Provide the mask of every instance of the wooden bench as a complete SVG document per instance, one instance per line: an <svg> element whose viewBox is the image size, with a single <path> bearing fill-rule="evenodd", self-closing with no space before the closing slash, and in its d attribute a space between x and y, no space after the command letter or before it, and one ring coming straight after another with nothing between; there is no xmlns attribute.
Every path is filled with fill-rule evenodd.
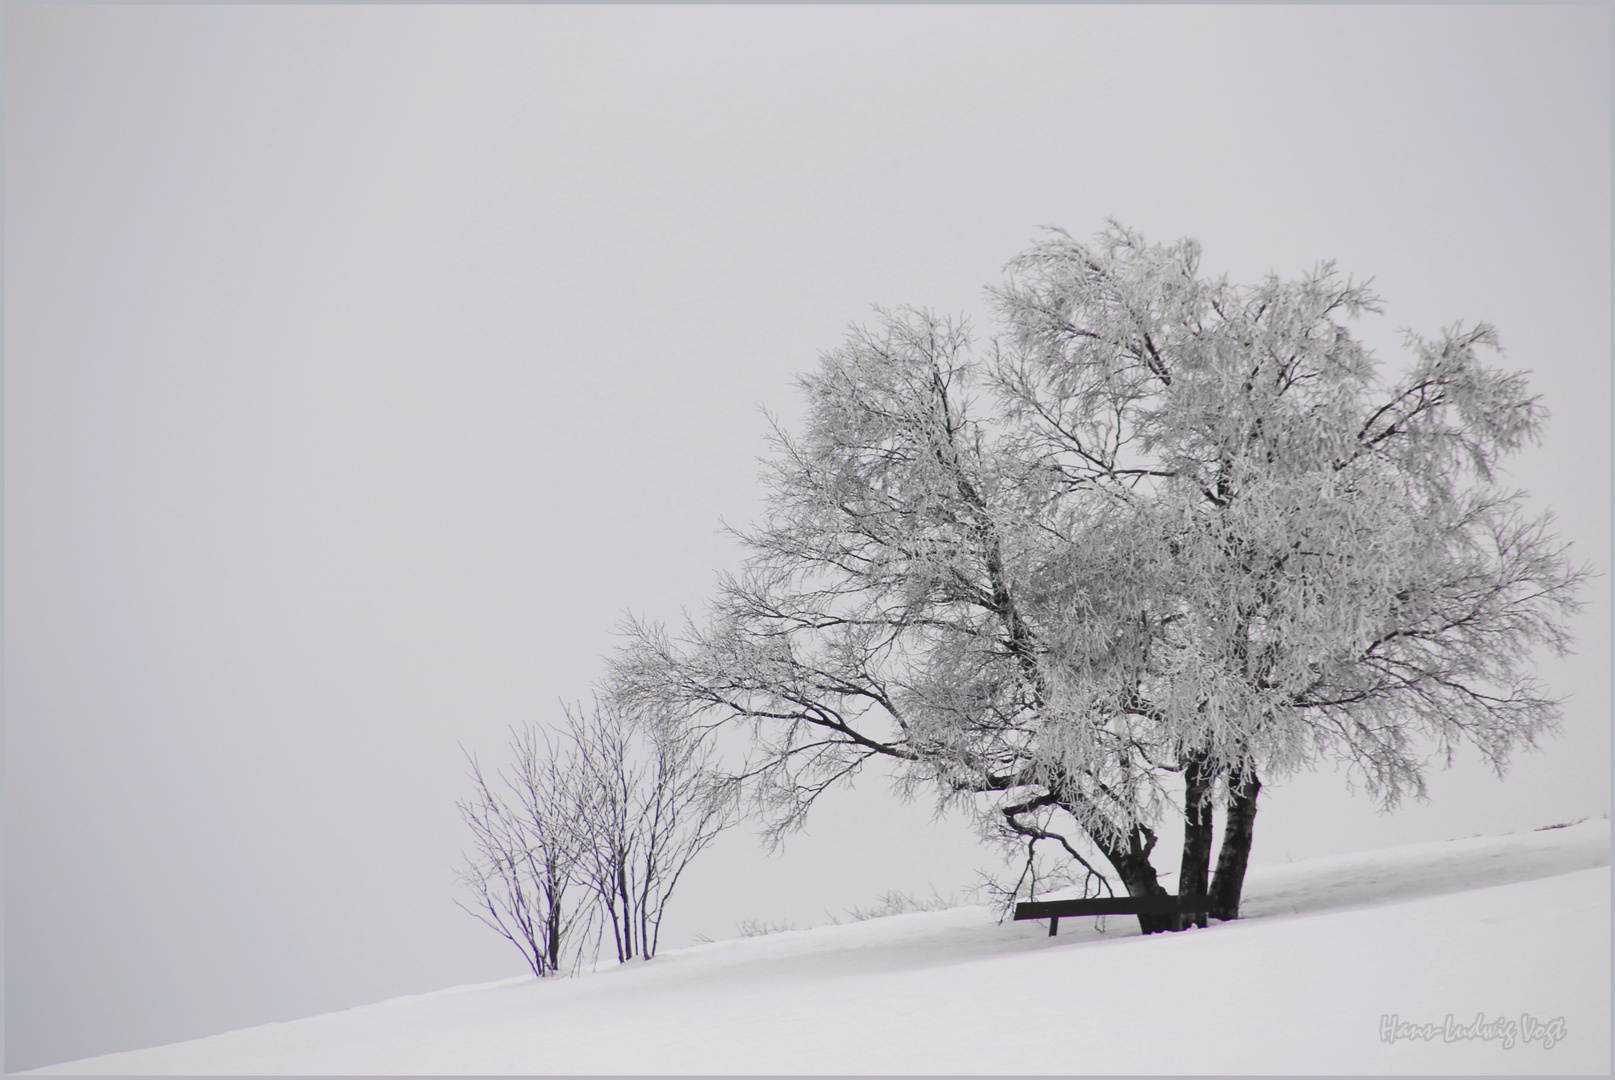
<svg viewBox="0 0 1615 1080"><path fill-rule="evenodd" d="M1013 920L1049 918L1049 936L1055 936L1060 917L1069 917L1117 914L1168 914L1208 912L1213 907L1210 895L1181 897L1174 894L1144 897L1116 897L1079 899L1021 903L1016 905Z"/></svg>

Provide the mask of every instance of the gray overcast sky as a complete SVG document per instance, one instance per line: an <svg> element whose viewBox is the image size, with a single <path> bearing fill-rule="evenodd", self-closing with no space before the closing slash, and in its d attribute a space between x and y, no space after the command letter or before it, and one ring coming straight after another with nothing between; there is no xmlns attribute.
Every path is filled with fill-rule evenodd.
<svg viewBox="0 0 1615 1080"><path fill-rule="evenodd" d="M981 288L1047 224L1090 235L1111 215L1156 239L1199 238L1209 271L1294 274L1327 257L1377 283L1388 309L1361 329L1393 361L1399 330L1488 318L1554 414L1545 444L1518 459L1513 473L1601 574L1578 625L1580 656L1541 669L1569 702L1565 733L1499 783L1471 760L1435 778L1433 803L1384 818L1325 773L1272 788L1257 829L1257 862L1548 824L1609 810L1609 7L1102 7L8 6L4 13L6 140L6 1066L15 1069L522 973L516 953L450 904L465 782L457 742L497 759L507 725L554 716L556 699L585 696L624 609L668 619L699 605L738 551L717 529L755 516L764 404L789 420L798 409L790 379L879 302L970 313L988 335ZM740 831L695 865L670 914L664 944L731 935L744 917L808 924L891 889L954 891L989 861L961 822L894 805L873 779L827 803L808 832L770 860Z"/></svg>

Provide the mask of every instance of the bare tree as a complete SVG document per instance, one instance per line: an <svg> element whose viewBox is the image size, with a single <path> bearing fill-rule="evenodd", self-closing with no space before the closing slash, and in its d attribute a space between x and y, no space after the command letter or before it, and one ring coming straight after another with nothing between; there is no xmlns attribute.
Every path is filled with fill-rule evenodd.
<svg viewBox="0 0 1615 1080"><path fill-rule="evenodd" d="M618 961L654 956L667 903L689 862L735 819L737 784L708 768L712 750L697 730L664 717L620 709L609 696L600 695L589 712L570 708L558 739L532 726L512 733L513 767L490 785L476 757L468 755L476 795L458 805L475 845L460 876L475 901L459 905L517 946L536 976L554 974L596 947L609 927Z"/></svg>
<svg viewBox="0 0 1615 1080"><path fill-rule="evenodd" d="M585 837L576 826L575 801L577 762L559 759L547 736L530 727L512 732L510 748L516 761L511 773L498 772L499 790L489 783L476 757L467 753L476 792L457 806L472 832L474 848L461 872L461 881L473 896L473 905L454 901L517 947L536 977L554 974L578 957L592 912L578 878Z"/></svg>
<svg viewBox="0 0 1615 1080"><path fill-rule="evenodd" d="M776 831L796 826L821 792L878 757L899 763L902 779L974 808L993 831L1028 847L1052 843L1092 874L1097 852L1132 895L1164 894L1150 857L1161 822L1176 818L1186 832L1179 892L1215 897L1214 916L1236 918L1261 782L1333 754L1351 763L1386 804L1422 791L1425 757L1467 739L1501 772L1511 751L1552 730L1559 706L1530 677L1531 649L1568 647L1564 625L1585 575L1518 494L1499 487L1493 465L1539 432L1544 416L1521 376L1485 367L1478 353L1496 346L1490 327L1454 328L1433 344L1412 338L1412 371L1389 388L1345 324L1377 300L1327 265L1297 281L1241 287L1197 277L1198 247L1189 241L1162 248L1114 225L1088 246L1059 233L1012 263L1012 280L994 294L1007 332L984 365L972 359L964 328L919 311L884 314L877 330L857 329L801 383L811 405L800 436L776 431L767 517L743 537L752 552L741 575L724 578L708 619L674 638L658 626L637 624L615 670L628 700L688 710L704 723L749 722L757 755L752 773ZM1224 843L1210 883L1213 808L1225 811ZM1177 917L1140 916L1145 931L1182 928ZM997 413L978 417L972 391L989 394Z"/></svg>
<svg viewBox="0 0 1615 1080"><path fill-rule="evenodd" d="M665 715L646 714L604 695L598 695L589 711L568 710L567 736L575 765L570 801L580 830L580 876L604 912L619 962L654 956L667 903L688 864L735 819L737 784L710 769L712 750L700 732Z"/></svg>

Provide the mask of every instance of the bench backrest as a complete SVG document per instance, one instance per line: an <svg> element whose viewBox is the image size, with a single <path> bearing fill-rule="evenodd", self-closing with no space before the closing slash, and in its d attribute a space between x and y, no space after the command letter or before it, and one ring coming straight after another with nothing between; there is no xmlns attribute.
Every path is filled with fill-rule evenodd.
<svg viewBox="0 0 1615 1080"><path fill-rule="evenodd" d="M1016 905L1014 920L1117 914L1162 914L1207 912L1213 907L1211 897L1205 895L1182 897L1172 895L1095 898L1020 903Z"/></svg>

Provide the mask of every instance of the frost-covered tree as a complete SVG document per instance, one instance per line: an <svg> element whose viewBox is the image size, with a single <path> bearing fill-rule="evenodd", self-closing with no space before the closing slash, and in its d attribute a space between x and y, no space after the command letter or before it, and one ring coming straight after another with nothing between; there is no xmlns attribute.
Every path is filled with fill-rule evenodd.
<svg viewBox="0 0 1615 1080"><path fill-rule="evenodd" d="M1227 811L1225 840L1211 887L1217 917L1236 917L1262 776L1282 776L1324 756L1343 757L1387 806L1409 793L1422 796L1427 748L1449 759L1457 742L1469 740L1501 774L1512 751L1552 728L1559 709L1532 678L1532 647L1568 648L1565 622L1584 576L1549 532L1547 517L1526 515L1523 495L1499 484L1496 463L1538 435L1545 418L1523 375L1486 366L1481 357L1498 346L1490 326L1452 327L1433 342L1409 335L1412 364L1394 385L1381 385L1373 358L1345 325L1379 301L1328 264L1294 282L1270 278L1250 288L1197 277L1198 246L1188 241L1162 248L1114 225L1089 246L1060 233L1012 262L1012 279L995 294L1009 334L993 373L1020 459L1046 471L1052 489L1081 502L1126 504L1138 570L1156 578L1127 708L1156 727L1185 780L1187 826L1180 892L1204 892L1211 837L1210 799L1220 782Z"/></svg>
<svg viewBox="0 0 1615 1080"><path fill-rule="evenodd" d="M753 553L742 575L724 578L710 620L675 642L657 625L637 625L615 671L625 694L642 703L662 703L719 721L752 720L755 758L748 769L775 836L797 824L819 794L878 756L900 764L906 784L932 784L945 796L982 808L994 830L1029 841L1052 840L1104 882L1081 845L1048 828L1051 815L1064 810L1135 894L1163 893L1148 858L1164 790L1157 767L1122 713L1094 723L1100 697L1114 703L1121 691L1110 639L1137 634L1131 603L1122 614L1097 606L1086 582L1127 582L1127 544L1114 515L1071 517L1040 474L1028 473L972 415L968 391L976 376L963 327L913 311L886 316L879 331L860 330L801 382L811 406L800 438L778 430L768 474L772 495L765 523L745 537Z"/></svg>
<svg viewBox="0 0 1615 1080"><path fill-rule="evenodd" d="M1164 893L1149 857L1162 822L1181 821L1185 837L1179 892L1214 897L1216 917L1236 918L1261 782L1330 755L1347 760L1386 804L1423 789L1424 755L1470 739L1500 771L1511 751L1552 728L1557 707L1530 679L1530 649L1567 647L1563 621L1582 577L1545 526L1496 480L1495 462L1537 434L1544 417L1521 377L1486 368L1478 353L1496 346L1489 327L1455 328L1433 343L1413 338L1410 371L1388 388L1345 324L1377 301L1327 266L1297 281L1242 287L1198 277L1196 245L1152 246L1115 225L1088 246L1059 233L1011 263L1011 279L994 294L1006 332L984 363L972 360L963 329L919 311L885 316L878 331L858 330L801 382L811 404L801 435L776 432L767 518L744 537L752 553L742 574L724 579L709 621L673 640L657 626L639 626L617 669L630 693L723 721L750 720L757 754L749 769L778 829L796 824L820 792L878 756L900 763L902 779L972 805L1004 837L1058 845L1085 868L1096 851L1133 896ZM1224 842L1210 882L1214 808L1224 809ZM1143 917L1145 931L1177 927L1175 917ZM994 412L978 416L971 392L988 395Z"/></svg>

